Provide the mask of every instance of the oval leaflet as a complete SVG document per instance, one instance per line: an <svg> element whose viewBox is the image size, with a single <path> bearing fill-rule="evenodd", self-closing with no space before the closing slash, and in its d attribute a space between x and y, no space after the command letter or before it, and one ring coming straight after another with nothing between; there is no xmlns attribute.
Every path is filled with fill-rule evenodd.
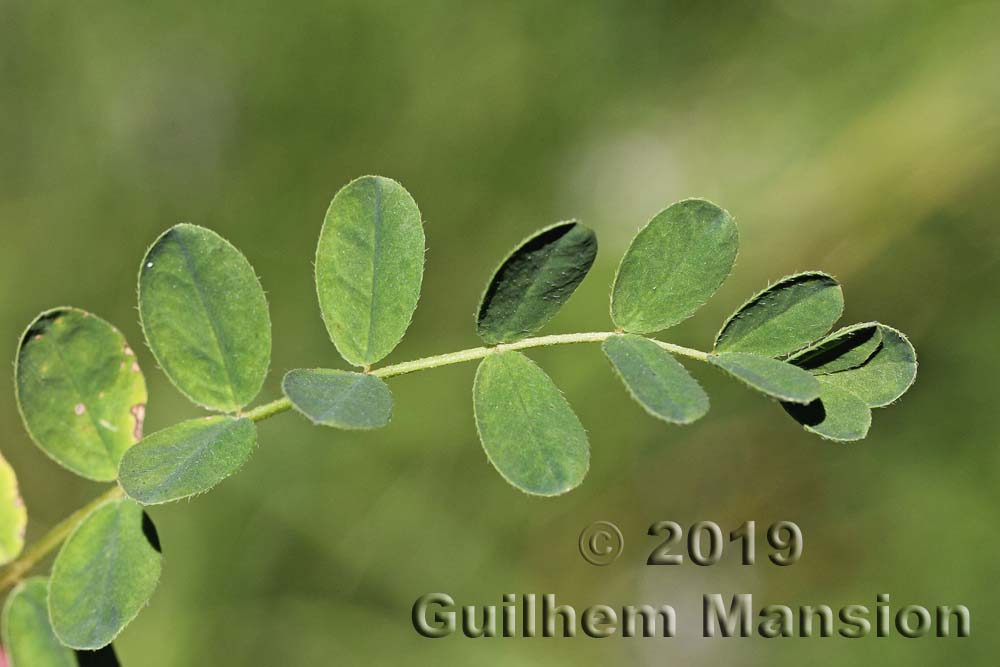
<svg viewBox="0 0 1000 667"><path fill-rule="evenodd" d="M410 194L397 181L377 176L365 176L350 182L336 194L327 211L316 252L315 265L316 286L323 319L333 343L344 358L354 366L367 366L380 360L390 353L402 338L410 322L419 297L424 267L424 234L419 209Z"/></svg>
<svg viewBox="0 0 1000 667"><path fill-rule="evenodd" d="M788 361L816 375L826 375L856 368L866 363L878 350L882 344L882 335L880 326L876 323L863 323L842 328L789 357Z"/></svg>
<svg viewBox="0 0 1000 667"><path fill-rule="evenodd" d="M480 439L489 460L507 481L525 493L547 496L559 495L573 489L581 483L589 467L589 445L583 427L562 394L544 371L520 352L505 351L488 355L481 362L477 370L473 389L475 418Z"/></svg>
<svg viewBox="0 0 1000 667"><path fill-rule="evenodd" d="M3 644L12 667L79 667L83 665L100 665L104 667L118 667L119 663L112 644L94 652L75 651L61 644L52 631L48 610L48 580L41 577L33 577L23 581L9 595L3 611L2 626Z"/></svg>
<svg viewBox="0 0 1000 667"><path fill-rule="evenodd" d="M538 330L553 317L572 294L590 270L597 253L597 239L593 231L575 221L558 223L540 230L520 244L502 263L492 277L481 299L477 317L477 333L489 345L516 341L526 337Z"/></svg>
<svg viewBox="0 0 1000 667"><path fill-rule="evenodd" d="M632 334L610 336L602 345L603 350L631 395L650 415L675 424L690 424L705 415L709 407L709 398L703 389L674 356L650 339Z"/></svg>
<svg viewBox="0 0 1000 667"><path fill-rule="evenodd" d="M819 397L820 385L817 379L809 373L793 365L768 357L745 353L723 353L718 355L709 355L709 362L725 371L754 389L769 396L787 402L807 404Z"/></svg>
<svg viewBox="0 0 1000 667"><path fill-rule="evenodd" d="M13 664L34 667L79 667L73 650L62 645L52 632L48 611L48 586L46 578L34 577L25 580L10 593L3 610L2 626L3 644Z"/></svg>
<svg viewBox="0 0 1000 667"><path fill-rule="evenodd" d="M248 404L260 391L268 370L271 351L271 324L265 295L253 268L239 250L213 231L190 224L179 224L166 231L151 246L142 262L139 275L139 309L141 322L149 347L171 382L194 403L213 410L234 412Z"/></svg>
<svg viewBox="0 0 1000 667"><path fill-rule="evenodd" d="M130 497L145 505L157 504L176 500L205 492L238 470L249 458L256 443L256 427L250 419L224 416L214 416L186 421L149 435L129 451L121 461L120 476L121 486Z"/></svg>
<svg viewBox="0 0 1000 667"><path fill-rule="evenodd" d="M729 318L718 333L714 347L717 352L742 352L774 357L790 353L810 343L830 330L843 311L844 301L841 287L833 277L821 272L807 272L786 277L753 296Z"/></svg>
<svg viewBox="0 0 1000 667"><path fill-rule="evenodd" d="M658 214L635 236L619 265L612 290L611 313L614 323L625 331L632 333L651 333L668 328L690 317L715 293L729 274L736 259L739 242L736 224L728 212L705 200L689 199L674 204Z"/></svg>
<svg viewBox="0 0 1000 667"><path fill-rule="evenodd" d="M375 375L328 369L298 369L287 373L282 384L283 391L292 403L293 407L315 424L355 430L365 430L381 428L390 422L392 411L392 399L388 385Z"/></svg>
<svg viewBox="0 0 1000 667"><path fill-rule="evenodd" d="M22 337L16 360L15 389L17 401L26 429L34 441L46 454L65 467L82 476L99 481L110 481L116 479L119 460L125 451L141 438L147 398L145 381L133 351L119 331L99 317L75 308L62 307L44 312L30 325Z"/></svg>
<svg viewBox="0 0 1000 667"><path fill-rule="evenodd" d="M786 411L807 430L829 440L847 442L863 439L868 433L872 420L871 410L864 402L853 394L827 382L824 377L820 379L821 389L820 398L806 405L787 403L782 404Z"/></svg>
<svg viewBox="0 0 1000 667"><path fill-rule="evenodd" d="M906 336L896 329L880 324L881 343L873 355L863 364L857 367L823 376L828 383L848 391L857 396L872 408L884 407L899 399L912 385L915 380L917 371L917 362L915 350Z"/></svg>
<svg viewBox="0 0 1000 667"><path fill-rule="evenodd" d="M53 564L49 590L49 612L54 633L64 645L81 650L94 650L108 645L145 605L155 589L161 570L161 557L155 528L140 506L131 500L119 498L107 501L93 510L68 538Z"/></svg>

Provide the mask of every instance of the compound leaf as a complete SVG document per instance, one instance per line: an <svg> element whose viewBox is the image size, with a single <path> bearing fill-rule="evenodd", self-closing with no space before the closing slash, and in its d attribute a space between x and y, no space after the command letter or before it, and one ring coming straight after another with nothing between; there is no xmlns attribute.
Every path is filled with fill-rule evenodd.
<svg viewBox="0 0 1000 667"><path fill-rule="evenodd" d="M844 301L841 287L833 277L821 272L807 272L786 277L752 297L727 320L718 334L714 345L716 352L742 352L774 357L786 354L800 348L828 332L843 311Z"/></svg>
<svg viewBox="0 0 1000 667"><path fill-rule="evenodd" d="M271 324L265 295L253 268L241 252L213 231L190 224L178 224L162 234L146 253L139 274L139 308L141 321L149 347L172 383L193 402L209 409L234 412L246 405L258 394L268 370L271 348Z"/></svg>
<svg viewBox="0 0 1000 667"><path fill-rule="evenodd" d="M793 365L768 357L745 353L724 353L717 355L709 355L709 363L719 367L751 387L767 395L782 401L804 404L808 404L818 398L820 393L820 384L813 375Z"/></svg>
<svg viewBox="0 0 1000 667"><path fill-rule="evenodd" d="M53 565L49 591L49 613L54 633L64 645L77 649L94 650L108 645L147 603L157 584L161 569L161 557L155 527L139 505L129 499L114 499L100 505L75 529L61 549Z"/></svg>
<svg viewBox="0 0 1000 667"><path fill-rule="evenodd" d="M535 332L553 317L572 294L591 268L597 253L597 238L593 231L575 221L567 221L542 229L521 243L503 262L493 275L481 300L477 317L477 333L489 345L517 341Z"/></svg>
<svg viewBox="0 0 1000 667"><path fill-rule="evenodd" d="M365 176L352 181L335 195L326 214L317 249L315 265L317 290L322 315L332 341L342 356L352 365L365 366L375 363L390 353L402 338L410 322L419 297L424 265L424 235L419 209L410 194L397 181L377 176Z"/></svg>
<svg viewBox="0 0 1000 667"><path fill-rule="evenodd" d="M831 374L861 366L871 358L881 346L882 336L878 323L863 323L845 327L787 358L789 362L816 375Z"/></svg>
<svg viewBox="0 0 1000 667"><path fill-rule="evenodd" d="M546 373L520 352L506 351L486 356L478 367L473 390L475 416L478 432L488 459L507 481L525 493L548 496L565 493L581 483L589 467L589 447L585 431L568 403Z"/></svg>
<svg viewBox="0 0 1000 667"><path fill-rule="evenodd" d="M872 417L870 408L857 396L828 382L828 376L820 376L821 393L818 399L806 405L787 403L782 403L785 410L808 431L815 433L826 439L844 442L859 440L865 438L871 425Z"/></svg>
<svg viewBox="0 0 1000 667"><path fill-rule="evenodd" d="M14 470L0 454L0 565L6 564L18 556L24 545L25 532L27 521L27 514L25 506L19 493L17 478Z"/></svg>
<svg viewBox="0 0 1000 667"><path fill-rule="evenodd" d="M610 361L632 397L651 415L665 421L680 424L690 424L708 412L709 400L707 395L698 383L672 355L648 338L631 334L610 336L602 345L602 349Z"/></svg>
<svg viewBox="0 0 1000 667"><path fill-rule="evenodd" d="M392 411L392 399L390 391L385 382L375 375L327 369L300 369L287 372L282 384L283 392L290 400L294 408L315 424L353 430L367 430L381 428L390 422Z"/></svg>
<svg viewBox="0 0 1000 667"><path fill-rule="evenodd" d="M689 199L674 204L655 216L634 238L619 265L612 292L611 313L614 323L626 331L634 333L650 333L670 327L689 317L713 295L731 271L738 249L738 232L735 222L727 212L711 203L700 199Z"/></svg>
<svg viewBox="0 0 1000 667"><path fill-rule="evenodd" d="M46 578L34 577L24 581L13 590L8 598L3 611L2 626L3 642L11 667L80 667L84 665L100 665L104 667L115 667L119 665L111 644L96 652L77 652L62 645L53 633L50 623L48 609L48 582Z"/></svg>
<svg viewBox="0 0 1000 667"><path fill-rule="evenodd" d="M15 387L17 401L26 429L36 444L54 460L77 474L99 481L110 481L116 478L119 460L124 452L141 438L147 398L145 381L132 350L120 332L101 318L76 308L57 308L43 313L31 323L22 337L16 360Z"/></svg>
<svg viewBox="0 0 1000 667"><path fill-rule="evenodd" d="M122 460L119 474L121 486L130 497L145 505L164 503L205 492L238 470L249 458L256 443L256 427L250 419L224 416L215 416L182 422L148 436L130 450Z"/></svg>
<svg viewBox="0 0 1000 667"><path fill-rule="evenodd" d="M881 343L876 352L861 366L823 376L825 381L855 395L872 408L883 407L892 403L903 395L915 381L917 370L917 362L915 350L906 336L897 330L879 323Z"/></svg>

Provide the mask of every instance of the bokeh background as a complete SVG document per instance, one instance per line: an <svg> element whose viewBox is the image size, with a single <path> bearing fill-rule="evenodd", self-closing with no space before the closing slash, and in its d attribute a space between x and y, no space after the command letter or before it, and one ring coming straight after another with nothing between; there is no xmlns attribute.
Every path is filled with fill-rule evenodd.
<svg viewBox="0 0 1000 667"><path fill-rule="evenodd" d="M705 349L725 315L769 281L799 269L824 268L845 283L846 322L879 319L911 334L921 362L917 384L897 406L878 411L868 440L844 447L808 436L774 404L707 369L692 368L713 397L710 415L686 428L656 423L630 402L595 345L533 352L563 389L591 434L592 470L582 488L548 501L520 495L490 468L476 438L471 407L472 364L392 380L396 412L388 429L363 435L315 428L290 413L262 424L259 448L242 473L193 501L153 509L166 556L164 578L151 604L116 643L125 666L390 664L491 665L666 664L706 665L893 664L996 664L1000 619L996 598L1000 467L996 414L1000 168L1000 6L997 2L876 1L720 3L690 2L173 2L4 0L0 7L0 332L10 363L22 328L42 309L62 304L85 307L117 324L137 349L150 386L147 432L199 414L169 384L142 343L135 307L135 274L145 248L163 229L182 220L211 226L247 253L269 294L274 325L273 367L260 400L275 398L285 369L342 365L321 324L312 281L312 258L325 207L336 190L355 176L376 172L402 181L422 207L429 247L423 296L408 335L388 362L474 346L473 308L494 265L524 235L553 221L575 217L597 229L602 247L591 275L546 332L605 329L613 270L633 233L662 207L685 196L706 196L733 212L741 227L742 251L731 279L699 314L663 337ZM678 608L683 636L672 640L426 640L410 628L410 607L419 594L446 591L463 604L498 603L503 592L550 592L575 605L668 602ZM700 594L753 592L756 604L867 604L886 591L896 604L966 604L973 613L970 639L699 640ZM714 520L729 531L743 521L795 520L805 532L805 555L794 567L739 567L735 548L718 567L646 568L650 522ZM0 448L18 471L30 515L29 540L101 490L51 463L24 435L9 384L0 395ZM608 569L586 565L575 547L580 529L598 518L617 521L626 534L626 555Z"/></svg>

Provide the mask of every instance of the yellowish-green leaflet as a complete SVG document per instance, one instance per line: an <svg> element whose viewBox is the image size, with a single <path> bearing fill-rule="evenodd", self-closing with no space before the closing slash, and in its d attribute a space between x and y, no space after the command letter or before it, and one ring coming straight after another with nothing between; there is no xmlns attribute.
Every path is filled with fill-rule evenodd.
<svg viewBox="0 0 1000 667"><path fill-rule="evenodd" d="M213 231L190 224L180 224L171 228L156 240L143 259L139 275L139 311L144 332L151 351L173 384L193 402L213 410L234 412L248 404L260 391L269 366L271 349L271 325L265 295L253 268L239 250Z"/></svg>
<svg viewBox="0 0 1000 667"><path fill-rule="evenodd" d="M215 416L186 421L149 435L129 451L122 460L119 474L121 486L130 497L144 505L165 503L205 492L238 470L249 458L256 444L256 427L250 419L224 416Z"/></svg>
<svg viewBox="0 0 1000 667"><path fill-rule="evenodd" d="M19 492L17 478L14 470L0 454L0 565L6 564L18 556L23 548L27 521L27 514L25 506Z"/></svg>
<svg viewBox="0 0 1000 667"><path fill-rule="evenodd" d="M845 327L787 358L789 362L816 375L826 375L858 367L866 363L875 354L882 344L882 335L879 323L863 323Z"/></svg>
<svg viewBox="0 0 1000 667"><path fill-rule="evenodd" d="M2 636L10 667L80 667L85 664L106 667L117 667L119 663L111 644L96 652L78 652L62 645L53 633L50 623L48 609L48 579L35 576L24 581L11 592L4 607L2 622Z"/></svg>
<svg viewBox="0 0 1000 667"><path fill-rule="evenodd" d="M790 353L815 340L830 330L843 311L844 303L842 289L833 277L821 272L807 272L786 277L753 296L728 319L717 336L714 347L716 352L743 352L775 357Z"/></svg>
<svg viewBox="0 0 1000 667"><path fill-rule="evenodd" d="M148 602L159 579L161 568L160 547L155 527L139 505L128 499L115 499L98 506L68 538L54 562L49 588L49 614L54 633L64 645L81 650L94 650L108 645Z"/></svg>
<svg viewBox="0 0 1000 667"><path fill-rule="evenodd" d="M725 353L709 356L709 362L725 371L754 389L779 400L796 403L807 404L819 397L820 387L818 380L808 372L787 363L768 357L745 353Z"/></svg>
<svg viewBox="0 0 1000 667"><path fill-rule="evenodd" d="M354 366L367 366L380 360L390 353L402 338L410 322L420 294L424 262L424 234L419 209L410 194L397 181L377 176L365 176L353 181L340 190L333 199L327 212L317 248L315 267L317 291L323 319L332 340L342 356Z"/></svg>
<svg viewBox="0 0 1000 667"><path fill-rule="evenodd" d="M63 307L43 312L28 328L22 337L16 360L15 385L17 401L25 426L35 443L54 460L77 474L99 481L115 480L121 455L141 438L147 398L145 381L133 351L119 331L101 318L80 309Z"/></svg>
<svg viewBox="0 0 1000 667"><path fill-rule="evenodd" d="M700 385L673 356L648 338L631 334L610 336L602 345L602 349L633 398L651 415L662 420L678 424L689 424L704 416L709 407L709 398Z"/></svg>
<svg viewBox="0 0 1000 667"><path fill-rule="evenodd" d="M785 410L807 430L829 440L845 442L860 440L866 437L872 421L871 409L863 401L850 392L841 389L827 381L828 376L820 376L821 391L820 398L806 405L787 403L782 403Z"/></svg>
<svg viewBox="0 0 1000 667"><path fill-rule="evenodd" d="M583 426L565 399L546 373L524 355L514 350L487 355L478 366L473 390L475 418L479 435L488 459L507 481L525 493L548 496L565 493L581 483L589 467L589 446Z"/></svg>
<svg viewBox="0 0 1000 667"><path fill-rule="evenodd" d="M736 224L728 212L702 199L689 199L674 204L655 216L634 238L619 265L611 296L611 316L617 326L630 333L651 333L673 326L694 314L717 290L730 272L737 254L739 242Z"/></svg>
<svg viewBox="0 0 1000 667"><path fill-rule="evenodd" d="M597 253L597 239L593 231L575 221L567 221L540 230L524 241L504 260L492 277L481 299L477 317L477 333L489 345L520 340L537 331L552 318L570 297L591 268Z"/></svg>
<svg viewBox="0 0 1000 667"><path fill-rule="evenodd" d="M315 424L354 430L367 430L381 428L390 422L392 411L392 398L388 387L384 381L374 375L327 369L300 369L291 371L285 376L282 386L284 393L292 403L293 407Z"/></svg>

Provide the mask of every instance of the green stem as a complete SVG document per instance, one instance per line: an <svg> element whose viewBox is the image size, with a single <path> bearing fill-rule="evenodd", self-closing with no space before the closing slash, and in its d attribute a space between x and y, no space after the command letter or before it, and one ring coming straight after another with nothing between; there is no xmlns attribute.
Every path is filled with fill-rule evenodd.
<svg viewBox="0 0 1000 667"><path fill-rule="evenodd" d="M519 350L579 343L599 343L616 334L616 332L586 332L584 333L560 334L529 338L511 343L478 347L399 363L368 371L373 375L385 378L481 359L493 353L510 350ZM123 495L121 488L116 485L106 492L55 526L17 560L8 565L0 579L0 593L14 585L40 561L58 546L95 507L106 501ZM286 396L244 412L242 416L257 422L287 411L292 408L291 402ZM709 357L707 353L661 341L653 340L662 348L674 354L701 361L708 361Z"/></svg>
<svg viewBox="0 0 1000 667"><path fill-rule="evenodd" d="M122 497L124 493L120 486L116 484L50 529L43 537L17 559L6 567L0 580L0 594L15 585L39 562L59 546L96 507L112 499Z"/></svg>
<svg viewBox="0 0 1000 667"><path fill-rule="evenodd" d="M493 353L508 350L518 350L560 345L583 343L599 343L616 334L616 332L588 332L584 333L560 334L530 338L519 341L488 347L472 348L456 352L433 356L383 367L372 371L373 375L385 378L463 362L481 359ZM675 354L707 362L708 355L700 351L660 341L654 341L664 349Z"/></svg>
<svg viewBox="0 0 1000 667"><path fill-rule="evenodd" d="M569 344L602 342L618 332L586 332L584 333L560 334L529 338L520 341L492 346L482 346L403 362L368 371L373 375L383 378L387 378L454 364L482 359L490 354L507 350L519 350ZM257 422L289 410L293 406L288 398L283 397L245 412L243 416ZM653 339L655 343L669 352L704 362L708 361L709 354L697 350Z"/></svg>
<svg viewBox="0 0 1000 667"><path fill-rule="evenodd" d="M261 421L277 414L287 411L293 406L287 397L283 397L259 406L243 414L242 416L250 419L255 422Z"/></svg>

